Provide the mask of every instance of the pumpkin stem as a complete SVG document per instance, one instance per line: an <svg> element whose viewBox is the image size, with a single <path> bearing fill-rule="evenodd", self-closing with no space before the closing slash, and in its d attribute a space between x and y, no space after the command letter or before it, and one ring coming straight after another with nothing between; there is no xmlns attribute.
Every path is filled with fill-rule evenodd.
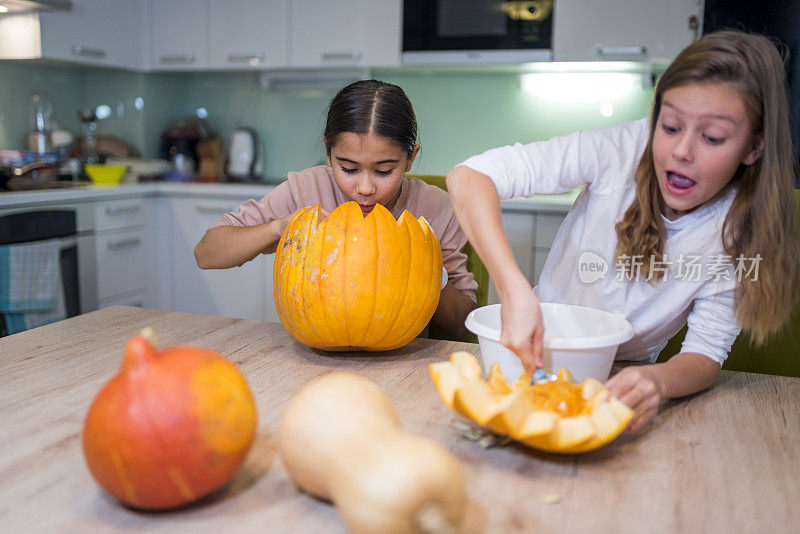
<svg viewBox="0 0 800 534"><path fill-rule="evenodd" d="M427 502L413 514L413 520L418 531L424 534L454 534L458 531L450 522L440 506L432 502Z"/></svg>
<svg viewBox="0 0 800 534"><path fill-rule="evenodd" d="M132 337L127 343L124 350L123 355L122 370L131 370L145 366L147 362L155 358L157 351L156 347L157 339L154 330L147 326L140 334Z"/></svg>
<svg viewBox="0 0 800 534"><path fill-rule="evenodd" d="M153 329L148 326L141 331L139 335L149 342L155 349L158 345L158 339Z"/></svg>

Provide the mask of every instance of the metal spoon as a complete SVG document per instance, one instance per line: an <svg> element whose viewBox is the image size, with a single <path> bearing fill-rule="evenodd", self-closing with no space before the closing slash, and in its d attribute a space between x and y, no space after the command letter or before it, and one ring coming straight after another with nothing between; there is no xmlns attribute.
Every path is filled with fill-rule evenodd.
<svg viewBox="0 0 800 534"><path fill-rule="evenodd" d="M546 372L543 368L537 368L534 372L531 379L531 385L538 382L543 381L552 381L557 380L557 374L552 374L548 376Z"/></svg>

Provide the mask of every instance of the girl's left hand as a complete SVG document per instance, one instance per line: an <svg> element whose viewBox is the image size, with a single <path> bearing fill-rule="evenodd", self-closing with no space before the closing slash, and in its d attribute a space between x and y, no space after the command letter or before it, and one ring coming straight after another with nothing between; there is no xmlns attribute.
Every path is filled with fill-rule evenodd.
<svg viewBox="0 0 800 534"><path fill-rule="evenodd" d="M628 426L628 430L633 431L637 430L657 414L662 395L661 388L652 364L642 366L632 366L624 368L613 377L607 381L606 386L614 396L633 410L634 414Z"/></svg>

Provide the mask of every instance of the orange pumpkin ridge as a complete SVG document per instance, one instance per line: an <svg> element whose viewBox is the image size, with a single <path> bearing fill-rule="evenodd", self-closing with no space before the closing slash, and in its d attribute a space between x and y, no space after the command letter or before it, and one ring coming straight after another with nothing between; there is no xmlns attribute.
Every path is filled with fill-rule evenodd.
<svg viewBox="0 0 800 534"><path fill-rule="evenodd" d="M320 221L320 208L318 204L309 209L308 224L305 228L301 239L302 247L299 251L298 263L300 267L297 276L292 282L292 291L298 291L301 304L297 306L299 315L303 324L307 325L309 331L305 332L308 337L306 344L313 346L319 345L325 337L323 329L325 323L314 320L315 309L311 303L315 300L308 295L309 288L318 286L320 273L314 274L314 262L309 260L309 257L318 254L321 233L324 233L324 225ZM318 282L314 283L309 279L316 276Z"/></svg>
<svg viewBox="0 0 800 534"><path fill-rule="evenodd" d="M393 321L383 337L378 340L377 345L387 350L393 349L397 339L400 338L399 330L404 327L399 324L407 320L406 313L408 302L411 297L411 290L414 279L411 275L414 271L414 255L409 248L412 241L412 231L406 220L405 215L408 211L404 211L396 222L398 231L403 237L404 241L409 243L408 266L402 270L410 274L404 280L403 289L397 292L399 299L399 305L396 307L398 311Z"/></svg>
<svg viewBox="0 0 800 534"><path fill-rule="evenodd" d="M374 210L362 218L362 230L361 234L353 238L353 247L357 246L362 250L361 254L368 255L371 263L375 264L379 269L360 269L358 287L362 288L361 293L368 295L369 308L359 310L359 328L360 334L355 339L355 346L362 347L366 345L365 341L369 332L375 309L375 295L377 295L377 278L380 265L380 254L376 220Z"/></svg>
<svg viewBox="0 0 800 534"><path fill-rule="evenodd" d="M307 241L309 230L312 226L315 214L318 214L319 206L317 205L303 210L292 221L288 227L292 231L284 233L291 235L292 246L288 249L288 254L275 259L277 268L280 263L280 268L285 270L286 274L284 287L290 288L283 295L287 313L293 322L301 324L309 324L305 311L303 289L306 285L301 283L304 272L305 253L307 249ZM317 343L316 332L311 328L310 334L304 330L304 335L298 340L305 344L313 346ZM284 322L283 315L279 312L279 319ZM298 227L292 226L293 221Z"/></svg>
<svg viewBox="0 0 800 534"><path fill-rule="evenodd" d="M440 293L436 279L442 268L441 251L438 240L434 241L431 236L436 237L424 218L417 219L406 210L401 215L398 220L408 231L409 235L419 232L418 236L425 236L424 242L427 254L423 255L426 259L431 256L437 257L434 248L438 249L438 262L426 262L417 255L411 257L410 272L420 272L421 276L414 280L415 288L407 289L406 294L413 294L422 293L430 296L425 303L419 306L415 315L411 316L407 322L407 327L399 331L395 337L387 345L394 349L399 340L419 335L426 325L417 326L423 316L432 316L438 304ZM427 280L430 285L426 288L422 284Z"/></svg>
<svg viewBox="0 0 800 534"><path fill-rule="evenodd" d="M396 323L401 316L410 278L411 271L407 266L392 262L382 261L379 265L377 270L381 283L375 287L382 287L391 283L396 278L396 290L376 292L376 304L380 304L382 317L373 319L373 327L369 333L369 343L364 343L369 347L382 347L384 339L396 329ZM399 252L401 258L410 258L410 241L408 232L403 228L399 220L395 220L391 213L386 209L378 209L377 205L371 213L376 216L376 226L380 226L380 232L376 235L380 243L390 242ZM382 223L378 224L380 218Z"/></svg>

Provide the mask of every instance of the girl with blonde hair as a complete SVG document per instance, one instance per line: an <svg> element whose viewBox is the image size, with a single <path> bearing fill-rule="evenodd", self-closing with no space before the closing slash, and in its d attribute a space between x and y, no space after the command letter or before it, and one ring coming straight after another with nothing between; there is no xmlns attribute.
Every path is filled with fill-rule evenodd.
<svg viewBox="0 0 800 534"><path fill-rule="evenodd" d="M497 148L467 160L447 174L447 185L461 226L487 266L502 302L502 343L514 351L529 371L542 366L543 326L539 301L582 305L622 314L634 326L635 336L619 347L616 359L646 364L626 367L608 381L610 391L636 411L629 428L635 430L656 414L661 399L685 396L710 387L741 328L758 344L782 328L798 296L800 249L793 188L792 150L783 63L774 44L764 36L733 31L711 33L684 49L662 75L656 87L650 119L567 135L541 142ZM534 291L516 264L502 226L499 199L564 192L581 185L585 186L559 231ZM664 363L653 363L670 338L688 323L688 331L679 354ZM601 278L581 276L581 263L586 257L607 262L609 269Z"/></svg>

